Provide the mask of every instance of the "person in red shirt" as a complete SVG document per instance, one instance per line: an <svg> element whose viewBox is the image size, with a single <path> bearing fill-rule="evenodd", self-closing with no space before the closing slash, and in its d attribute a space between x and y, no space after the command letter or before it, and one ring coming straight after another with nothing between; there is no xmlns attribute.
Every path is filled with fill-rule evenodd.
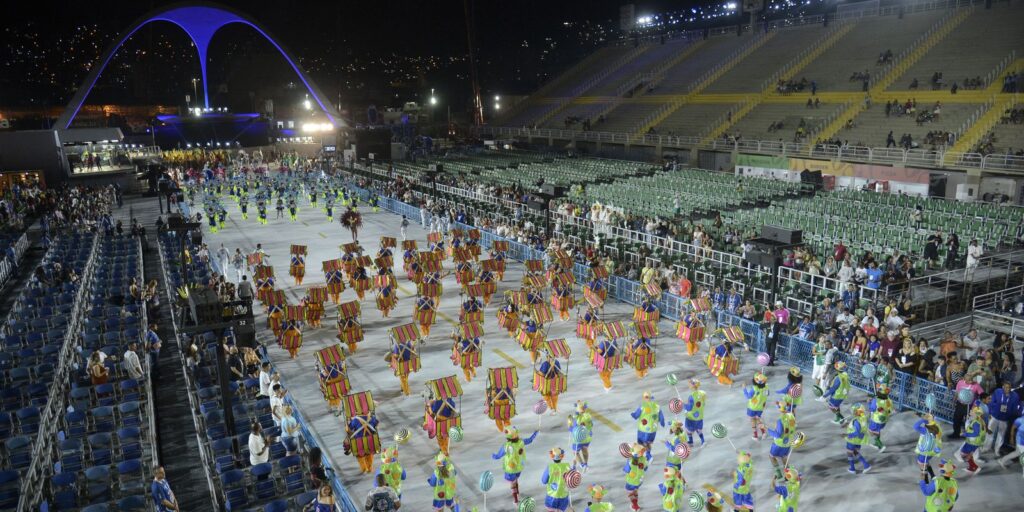
<svg viewBox="0 0 1024 512"><path fill-rule="evenodd" d="M845 258L847 254L847 249L841 240L834 247L834 253L833 257L836 262L842 262Z"/></svg>

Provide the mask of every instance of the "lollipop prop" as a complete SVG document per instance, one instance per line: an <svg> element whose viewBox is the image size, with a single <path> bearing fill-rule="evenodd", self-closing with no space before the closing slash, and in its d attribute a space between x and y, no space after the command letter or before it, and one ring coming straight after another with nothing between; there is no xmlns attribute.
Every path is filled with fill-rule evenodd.
<svg viewBox="0 0 1024 512"><path fill-rule="evenodd" d="M798 448L802 447L806 440L806 434L801 431L795 434L794 438L794 442L792 448L786 458L784 463L784 467L788 467L788 462L793 452Z"/></svg>
<svg viewBox="0 0 1024 512"><path fill-rule="evenodd" d="M671 412L676 415L680 414L683 409L684 404L683 404L682 400L678 398L674 398L669 401L668 407Z"/></svg>
<svg viewBox="0 0 1024 512"><path fill-rule="evenodd" d="M566 485L570 490L568 494L570 510L574 510L572 504L572 489L577 489L582 482L582 474L578 470L572 469L563 475L563 479Z"/></svg>
<svg viewBox="0 0 1024 512"><path fill-rule="evenodd" d="M705 499L702 493L695 491L689 495L688 500L688 504L691 511L695 512L699 512L703 510L705 505Z"/></svg>
<svg viewBox="0 0 1024 512"><path fill-rule="evenodd" d="M677 396L677 399L681 400L681 396L676 385L677 385L678 379L677 374L671 373L666 376L666 381L669 385L673 387Z"/></svg>
<svg viewBox="0 0 1024 512"><path fill-rule="evenodd" d="M536 507L535 499L531 497L525 497L520 503L518 508L518 512L534 512Z"/></svg>
<svg viewBox="0 0 1024 512"><path fill-rule="evenodd" d="M484 497L484 510L487 510L487 492L492 488L494 481L494 477L492 471L486 470L481 473L479 480L479 490L483 493Z"/></svg>
<svg viewBox="0 0 1024 512"><path fill-rule="evenodd" d="M547 409L547 403L543 400L538 400L532 407L533 412L538 416L538 430L541 426L542 416Z"/></svg>
<svg viewBox="0 0 1024 512"><path fill-rule="evenodd" d="M737 450L735 446L730 439L727 438L728 433L728 429L724 424L720 423L716 423L712 425L711 432L713 437L720 439L725 439L729 442L735 452Z"/></svg>
<svg viewBox="0 0 1024 512"><path fill-rule="evenodd" d="M403 427L396 432L393 436L393 438L396 444L399 445L406 443L410 439L411 435L410 431L406 428Z"/></svg>

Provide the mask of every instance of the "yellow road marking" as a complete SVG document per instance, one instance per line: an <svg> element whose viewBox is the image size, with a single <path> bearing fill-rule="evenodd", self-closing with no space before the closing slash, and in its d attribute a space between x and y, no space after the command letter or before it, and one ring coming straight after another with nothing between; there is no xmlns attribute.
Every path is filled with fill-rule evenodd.
<svg viewBox="0 0 1024 512"><path fill-rule="evenodd" d="M516 360L508 354L500 349L494 347L493 351L499 356L507 361L511 364L518 369L523 369L527 367Z"/></svg>
<svg viewBox="0 0 1024 512"><path fill-rule="evenodd" d="M591 406L588 409L592 416L592 417L596 419L612 430L614 432L621 432L623 429L615 423L610 420L595 410Z"/></svg>

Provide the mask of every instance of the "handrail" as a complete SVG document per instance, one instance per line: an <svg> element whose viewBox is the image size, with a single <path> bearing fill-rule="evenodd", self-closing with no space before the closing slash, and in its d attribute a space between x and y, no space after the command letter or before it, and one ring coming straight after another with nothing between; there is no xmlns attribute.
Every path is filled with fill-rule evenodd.
<svg viewBox="0 0 1024 512"><path fill-rule="evenodd" d="M83 271L68 324L64 334L64 343L59 353L55 366L53 379L48 395L47 402L40 415L39 429L32 450L33 454L31 463L23 478L18 510L26 510L39 504L42 498L42 487L45 482L45 474L52 470L49 455L53 453L54 441L59 425L57 418L65 409L64 403L71 380L69 376L74 356L79 325L83 316L82 309L85 302L84 297L93 276L100 235L93 235L93 246Z"/></svg>

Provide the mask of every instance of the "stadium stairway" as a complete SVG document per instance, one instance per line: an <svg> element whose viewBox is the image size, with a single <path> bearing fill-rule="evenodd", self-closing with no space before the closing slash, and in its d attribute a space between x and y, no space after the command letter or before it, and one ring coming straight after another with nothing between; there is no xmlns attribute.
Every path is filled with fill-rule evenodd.
<svg viewBox="0 0 1024 512"><path fill-rule="evenodd" d="M962 153L971 152L980 140L984 136L1000 121L1002 116L1006 109L1012 107L1016 102L1012 96L1007 95L1007 97L995 98L987 104L987 110L964 132L960 136L951 149L951 153ZM948 153L943 157L948 161L955 157L953 154Z"/></svg>
<svg viewBox="0 0 1024 512"><path fill-rule="evenodd" d="M873 103L885 102L888 98L883 94L894 81L927 53L931 49L969 17L973 11L973 7L954 11L941 19L907 51L905 55L899 58L871 85L868 95ZM820 140L832 138L846 125L849 120L853 119L867 108L863 101L852 101L847 109L841 113L816 136Z"/></svg>
<svg viewBox="0 0 1024 512"><path fill-rule="evenodd" d="M41 263L46 251L38 243L38 229L30 229L28 233L29 245L17 270L3 288L4 293L0 294L0 317L6 318L10 312L19 295L18 291L23 289L31 279L35 268Z"/></svg>
<svg viewBox="0 0 1024 512"><path fill-rule="evenodd" d="M668 117L691 99L697 96L712 83L736 66L754 52L776 36L779 32L775 31L755 36L746 46L741 48L719 66L709 71L691 87L687 94L679 97L665 107L658 110L635 129L633 134L634 138L641 137Z"/></svg>
<svg viewBox="0 0 1024 512"><path fill-rule="evenodd" d="M785 66L770 76L763 84L761 93L751 96L738 111L713 128L706 134L702 143L706 143L720 136L771 95L780 95L776 90L776 85L779 80L796 77L798 73L823 53L831 48L856 27L856 23L846 23L832 29L816 41L807 49Z"/></svg>
<svg viewBox="0 0 1024 512"><path fill-rule="evenodd" d="M169 311L170 304L161 304L157 332L164 342L159 361L160 378L152 380L159 452L158 459L165 469L167 477L182 510L210 510L213 506L204 469L188 399L184 394L188 390L183 375L182 357L176 339ZM150 198L126 202L131 208L123 208L117 213L134 216L147 229L148 247L144 245L143 256L143 273L147 281L156 279L160 298L166 296L158 248L157 234L154 226L159 213L157 203ZM130 216L121 219L126 225L130 225Z"/></svg>

